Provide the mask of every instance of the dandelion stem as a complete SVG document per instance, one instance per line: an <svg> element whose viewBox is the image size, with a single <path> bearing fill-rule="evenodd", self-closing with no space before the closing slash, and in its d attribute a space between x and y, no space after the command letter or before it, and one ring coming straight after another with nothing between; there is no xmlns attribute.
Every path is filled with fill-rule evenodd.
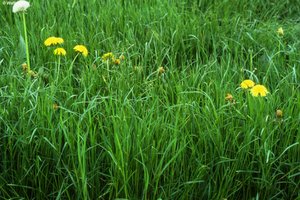
<svg viewBox="0 0 300 200"><path fill-rule="evenodd" d="M107 59L106 64L107 68L108 78L109 80L110 74L109 72L110 72L109 68L109 64Z"/></svg>
<svg viewBox="0 0 300 200"><path fill-rule="evenodd" d="M28 41L27 32L26 23L25 12L22 12L23 19L24 35L25 39L26 51L26 57L27 61L28 71L29 72L31 68L30 63L29 49L28 45Z"/></svg>
<svg viewBox="0 0 300 200"><path fill-rule="evenodd" d="M57 67L56 71L57 69L56 73L57 81L58 83L59 77L60 73L59 75L60 71L60 65L61 61L61 57L59 54L58 58Z"/></svg>
<svg viewBox="0 0 300 200"><path fill-rule="evenodd" d="M61 59L61 56L58 56L58 71L59 73L60 64L61 60L60 62Z"/></svg>

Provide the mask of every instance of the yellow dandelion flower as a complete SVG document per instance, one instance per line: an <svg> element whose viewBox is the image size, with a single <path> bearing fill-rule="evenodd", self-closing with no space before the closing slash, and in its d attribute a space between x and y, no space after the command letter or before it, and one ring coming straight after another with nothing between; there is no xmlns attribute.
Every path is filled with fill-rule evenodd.
<svg viewBox="0 0 300 200"><path fill-rule="evenodd" d="M282 118L283 114L283 111L279 109L277 110L276 111L276 117L278 118Z"/></svg>
<svg viewBox="0 0 300 200"><path fill-rule="evenodd" d="M56 48L54 51L54 55L63 56L67 55L66 54L66 50L63 48Z"/></svg>
<svg viewBox="0 0 300 200"><path fill-rule="evenodd" d="M284 31L282 27L280 27L279 29L278 27L277 33L279 36L283 36L284 35Z"/></svg>
<svg viewBox="0 0 300 200"><path fill-rule="evenodd" d="M108 53L103 54L102 58L102 62L103 60L104 62L111 59L114 60L114 54L112 52L108 52Z"/></svg>
<svg viewBox="0 0 300 200"><path fill-rule="evenodd" d="M256 85L252 87L250 91L252 95L256 97L259 96L263 96L263 97L267 95L268 91L265 86L261 85Z"/></svg>
<svg viewBox="0 0 300 200"><path fill-rule="evenodd" d="M57 37L51 37L47 38L44 42L44 45L47 46L55 45L60 44L62 44L64 42L63 38Z"/></svg>
<svg viewBox="0 0 300 200"><path fill-rule="evenodd" d="M234 98L233 98L232 94L228 93L227 92L225 99L226 100L231 102L231 100L232 102Z"/></svg>
<svg viewBox="0 0 300 200"><path fill-rule="evenodd" d="M164 66L163 68L162 66L158 68L158 72L160 75L164 73L165 73L165 71Z"/></svg>
<svg viewBox="0 0 300 200"><path fill-rule="evenodd" d="M256 84L251 80L247 79L247 80L242 81L241 85L240 83L241 88L246 89L251 88Z"/></svg>
<svg viewBox="0 0 300 200"><path fill-rule="evenodd" d="M227 92L225 99L227 101L233 104L236 104L236 102L232 94L228 93Z"/></svg>
<svg viewBox="0 0 300 200"><path fill-rule="evenodd" d="M121 60L125 60L125 56L123 55L122 55L118 58Z"/></svg>
<svg viewBox="0 0 300 200"><path fill-rule="evenodd" d="M53 106L53 110L55 111L59 109L59 105L56 103L54 103Z"/></svg>
<svg viewBox="0 0 300 200"><path fill-rule="evenodd" d="M23 63L22 66L23 71L26 72L28 71L28 65L25 63Z"/></svg>
<svg viewBox="0 0 300 200"><path fill-rule="evenodd" d="M30 76L35 78L36 76L37 78L38 74L32 70L29 70L28 72L28 76L29 74Z"/></svg>
<svg viewBox="0 0 300 200"><path fill-rule="evenodd" d="M113 61L115 65L119 65L121 63L120 59L114 59Z"/></svg>
<svg viewBox="0 0 300 200"><path fill-rule="evenodd" d="M88 53L88 52L87 48L83 45L76 45L73 49L77 52L81 53L84 57L87 57Z"/></svg>

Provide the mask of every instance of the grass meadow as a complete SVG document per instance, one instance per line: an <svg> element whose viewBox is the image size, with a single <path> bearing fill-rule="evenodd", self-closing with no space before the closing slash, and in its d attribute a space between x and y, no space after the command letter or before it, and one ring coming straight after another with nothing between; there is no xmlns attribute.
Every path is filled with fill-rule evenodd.
<svg viewBox="0 0 300 200"><path fill-rule="evenodd" d="M177 0L108 0L30 1L31 6L25 12L27 30L28 50L27 54L22 13L12 13L12 1L1 1L0 8L0 153L0 199L85 199L140 200L174 200L179 199L244 200L300 200L300 135L299 131L300 115L300 20L299 16L300 5L297 0ZM253 96L250 88L245 89L239 84L248 79L265 87L268 91L266 96ZM54 46L45 46L44 41L51 36L63 38L64 43ZM84 56L72 48L80 43L88 49L88 55ZM66 55L56 55L52 52L57 47L65 48ZM26 55L30 56L30 74L27 68L28 62Z"/></svg>

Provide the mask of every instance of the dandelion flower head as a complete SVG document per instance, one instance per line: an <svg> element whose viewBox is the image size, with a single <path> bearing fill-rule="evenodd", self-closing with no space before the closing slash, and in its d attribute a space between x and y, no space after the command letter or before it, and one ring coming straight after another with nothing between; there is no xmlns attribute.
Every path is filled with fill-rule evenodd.
<svg viewBox="0 0 300 200"><path fill-rule="evenodd" d="M121 60L125 60L125 56L123 55L122 55L118 58Z"/></svg>
<svg viewBox="0 0 300 200"><path fill-rule="evenodd" d="M279 109L277 109L276 112L276 117L278 118L282 118L283 116L283 111Z"/></svg>
<svg viewBox="0 0 300 200"><path fill-rule="evenodd" d="M59 107L58 103L53 103L53 110L55 111L59 109Z"/></svg>
<svg viewBox="0 0 300 200"><path fill-rule="evenodd" d="M57 37L51 37L47 38L44 42L44 45L47 46L55 45L60 44L62 44L64 42L63 38Z"/></svg>
<svg viewBox="0 0 300 200"><path fill-rule="evenodd" d="M63 56L67 55L66 54L66 50L63 48L56 48L54 51L54 55Z"/></svg>
<svg viewBox="0 0 300 200"><path fill-rule="evenodd" d="M103 60L104 62L111 59L111 60L115 60L114 54L112 52L108 52L108 53L103 54L102 58L102 62Z"/></svg>
<svg viewBox="0 0 300 200"><path fill-rule="evenodd" d="M28 65L25 63L24 63L21 65L24 72L27 72L28 70Z"/></svg>
<svg viewBox="0 0 300 200"><path fill-rule="evenodd" d="M28 10L26 9L30 7L30 3L28 1L22 0L18 0L20 1L15 2L12 9L13 13L22 12Z"/></svg>
<svg viewBox="0 0 300 200"><path fill-rule="evenodd" d="M255 84L252 80L248 79L243 81L242 81L241 85L240 83L241 88L245 89L252 88Z"/></svg>
<svg viewBox="0 0 300 200"><path fill-rule="evenodd" d="M87 48L83 45L76 45L73 49L77 52L81 53L84 57L87 57L88 53L88 52Z"/></svg>
<svg viewBox="0 0 300 200"><path fill-rule="evenodd" d="M284 35L284 31L282 27L280 27L279 29L278 27L277 33L279 36L283 36Z"/></svg>
<svg viewBox="0 0 300 200"><path fill-rule="evenodd" d="M114 59L113 61L115 65L119 65L121 63L120 59Z"/></svg>
<svg viewBox="0 0 300 200"><path fill-rule="evenodd" d="M165 73L165 71L164 66L163 68L162 66L158 68L158 73L161 74Z"/></svg>
<svg viewBox="0 0 300 200"><path fill-rule="evenodd" d="M231 102L231 100L232 102L234 98L232 94L228 93L227 92L225 99L226 100Z"/></svg>
<svg viewBox="0 0 300 200"><path fill-rule="evenodd" d="M250 91L253 96L256 97L261 96L263 97L267 95L268 93L268 91L265 86L261 85L254 85L256 86L252 87Z"/></svg>
<svg viewBox="0 0 300 200"><path fill-rule="evenodd" d="M36 76L37 78L38 74L32 70L29 70L28 72L28 76L29 74L30 76L35 78Z"/></svg>

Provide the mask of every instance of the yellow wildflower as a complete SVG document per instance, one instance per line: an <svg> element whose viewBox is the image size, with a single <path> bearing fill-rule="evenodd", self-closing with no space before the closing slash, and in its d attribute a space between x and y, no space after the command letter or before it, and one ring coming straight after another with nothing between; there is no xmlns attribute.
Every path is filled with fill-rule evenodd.
<svg viewBox="0 0 300 200"><path fill-rule="evenodd" d="M279 29L278 27L277 33L279 36L283 36L284 35L284 31L282 27L280 27Z"/></svg>
<svg viewBox="0 0 300 200"><path fill-rule="evenodd" d="M118 58L121 60L125 60L125 56L123 55L122 55Z"/></svg>
<svg viewBox="0 0 300 200"><path fill-rule="evenodd" d="M256 84L251 80L247 79L247 80L242 81L241 85L240 83L241 88L246 89L251 88Z"/></svg>
<svg viewBox="0 0 300 200"><path fill-rule="evenodd" d="M38 74L32 70L29 70L28 72L28 76L29 74L30 76L35 78L36 76L37 78Z"/></svg>
<svg viewBox="0 0 300 200"><path fill-rule="evenodd" d="M53 106L54 111L58 110L59 109L59 105L56 103L54 103Z"/></svg>
<svg viewBox="0 0 300 200"><path fill-rule="evenodd" d="M278 118L282 118L283 114L283 111L279 109L277 109L276 112L276 117Z"/></svg>
<svg viewBox="0 0 300 200"><path fill-rule="evenodd" d="M119 65L121 63L120 59L114 59L113 61L115 65Z"/></svg>
<svg viewBox="0 0 300 200"><path fill-rule="evenodd" d="M226 100L232 102L234 98L233 98L232 94L228 93L227 92L225 99Z"/></svg>
<svg viewBox="0 0 300 200"><path fill-rule="evenodd" d="M108 53L103 54L102 58L102 62L103 60L104 62L111 59L114 60L114 54L112 52L108 52Z"/></svg>
<svg viewBox="0 0 300 200"><path fill-rule="evenodd" d="M44 45L47 46L55 45L60 44L62 44L64 42L63 38L57 37L51 37L47 38L44 42Z"/></svg>
<svg viewBox="0 0 300 200"><path fill-rule="evenodd" d="M236 102L232 94L228 93L227 92L225 99L227 101L231 103L232 104L236 104Z"/></svg>
<svg viewBox="0 0 300 200"><path fill-rule="evenodd" d="M265 86L261 85L256 85L252 87L250 91L252 95L256 97L259 96L263 96L263 97L267 95L268 91Z"/></svg>
<svg viewBox="0 0 300 200"><path fill-rule="evenodd" d="M54 51L54 55L55 55L62 56L60 55L65 56L66 54L66 52L64 48L56 48Z"/></svg>
<svg viewBox="0 0 300 200"><path fill-rule="evenodd" d="M28 71L28 65L25 63L23 63L22 66L23 71L26 72Z"/></svg>
<svg viewBox="0 0 300 200"><path fill-rule="evenodd" d="M38 74L32 70L29 69L27 64L25 63L23 63L22 66L23 72L28 74L29 76L34 78L38 76Z"/></svg>
<svg viewBox="0 0 300 200"><path fill-rule="evenodd" d="M88 53L88 52L87 48L83 45L77 45L73 48L76 52L83 53L81 54L85 57L87 57Z"/></svg>
<svg viewBox="0 0 300 200"><path fill-rule="evenodd" d="M162 74L165 73L165 71L164 66L163 68L162 66L158 68L158 72L160 76Z"/></svg>

